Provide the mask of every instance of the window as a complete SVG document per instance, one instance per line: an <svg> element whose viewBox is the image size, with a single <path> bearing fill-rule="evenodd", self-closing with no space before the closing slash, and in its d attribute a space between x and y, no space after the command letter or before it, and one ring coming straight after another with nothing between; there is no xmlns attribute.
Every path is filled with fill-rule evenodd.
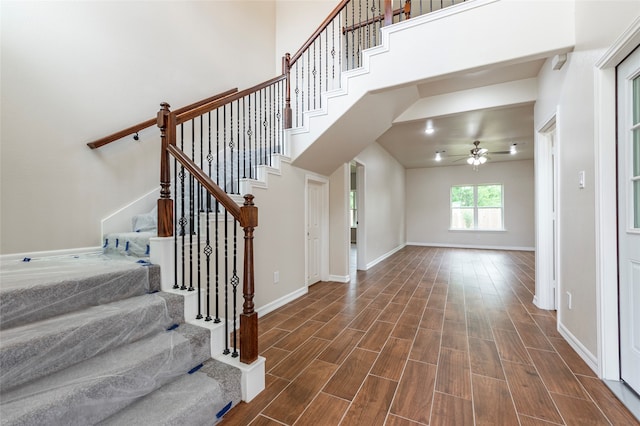
<svg viewBox="0 0 640 426"><path fill-rule="evenodd" d="M453 186L451 188L450 200L451 210L451 229L460 230L503 230L503 186L500 184L487 184L485 185L475 185Z"/></svg>
<svg viewBox="0 0 640 426"><path fill-rule="evenodd" d="M356 195L356 191L351 189L350 194L350 224L351 228L356 228L357 226L357 212Z"/></svg>

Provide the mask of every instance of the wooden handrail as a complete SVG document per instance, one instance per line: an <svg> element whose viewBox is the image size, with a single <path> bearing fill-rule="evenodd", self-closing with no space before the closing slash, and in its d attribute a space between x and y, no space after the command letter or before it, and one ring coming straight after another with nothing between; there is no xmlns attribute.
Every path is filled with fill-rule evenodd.
<svg viewBox="0 0 640 426"><path fill-rule="evenodd" d="M290 67L292 65L299 59L309 46L311 46L315 40L338 15L342 10L351 0L342 0L325 19L316 30L302 46L295 54L291 56L289 63Z"/></svg>
<svg viewBox="0 0 640 426"><path fill-rule="evenodd" d="M169 144L167 147L167 151L183 166L188 170L190 174L194 176L210 194L212 194L233 217L240 222L241 226L245 226L240 208L236 202L232 200L228 194L223 190L199 167L179 148L174 145Z"/></svg>
<svg viewBox="0 0 640 426"><path fill-rule="evenodd" d="M200 105L195 108L188 110L188 111L183 108L176 111L176 125L178 125L209 112L224 105L242 98L257 91L265 88L285 79L286 75L283 74L247 89L235 93L225 97Z"/></svg>
<svg viewBox="0 0 640 426"><path fill-rule="evenodd" d="M343 27L342 32L343 35L349 32L354 31L360 28L365 27L379 21L384 21L386 17L386 14L382 14L377 16L353 25L347 27ZM394 10L393 9L391 16L396 16L401 14L404 12L404 8L399 8Z"/></svg>
<svg viewBox="0 0 640 426"><path fill-rule="evenodd" d="M150 119L107 136L86 144L92 149L95 149L120 139L126 136L134 134L146 128L154 126L157 122L157 118ZM237 87L226 91L183 107L175 111L177 113L183 112L225 97L237 92Z"/></svg>

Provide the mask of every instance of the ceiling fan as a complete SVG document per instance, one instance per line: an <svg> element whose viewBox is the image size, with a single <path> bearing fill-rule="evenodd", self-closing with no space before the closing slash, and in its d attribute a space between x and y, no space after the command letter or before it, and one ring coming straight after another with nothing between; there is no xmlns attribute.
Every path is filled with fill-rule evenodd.
<svg viewBox="0 0 640 426"><path fill-rule="evenodd" d="M487 157L488 149L479 147L480 141L477 140L473 142L475 147L470 150L470 154L466 161L470 165L472 165L474 170L477 171L479 165L483 164L487 161Z"/></svg>

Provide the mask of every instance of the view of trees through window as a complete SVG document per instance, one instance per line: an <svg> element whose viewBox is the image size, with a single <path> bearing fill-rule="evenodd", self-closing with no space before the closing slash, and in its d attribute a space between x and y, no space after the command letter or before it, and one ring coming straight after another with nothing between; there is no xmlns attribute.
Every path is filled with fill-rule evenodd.
<svg viewBox="0 0 640 426"><path fill-rule="evenodd" d="M503 230L503 188L501 184L488 184L486 185L476 185L452 186L450 198L451 202L451 229L471 230L475 229L486 230Z"/></svg>

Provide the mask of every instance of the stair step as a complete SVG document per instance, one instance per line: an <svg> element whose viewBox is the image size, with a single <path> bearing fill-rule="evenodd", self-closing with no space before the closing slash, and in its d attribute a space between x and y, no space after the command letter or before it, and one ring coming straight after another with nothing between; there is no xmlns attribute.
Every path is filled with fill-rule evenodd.
<svg viewBox="0 0 640 426"><path fill-rule="evenodd" d="M101 354L63 370L30 382L3 393L0 408L2 415L2 424L55 425L84 425L98 423L119 411L139 398L152 392L210 358L209 330L188 324L183 324L172 331L162 332Z"/></svg>
<svg viewBox="0 0 640 426"><path fill-rule="evenodd" d="M4 391L26 382L60 370L127 343L133 342L146 336L166 330L172 324L182 322L183 314L183 298L179 295L164 293L139 296L62 315L35 323L0 331L0 390Z"/></svg>
<svg viewBox="0 0 640 426"><path fill-rule="evenodd" d="M139 263L103 255L76 256L36 259L29 261L2 261L2 287L0 291L0 328L5 329L38 321L89 307L137 296L160 289L160 266Z"/></svg>
<svg viewBox="0 0 640 426"><path fill-rule="evenodd" d="M240 371L232 367L226 366L229 370L228 374L235 377L235 389L231 390L209 375L207 368L217 370L226 365L214 360L208 360L198 372L181 376L177 379L143 398L100 423L101 426L140 425L186 425L190 426L205 425L212 425L218 422L220 417L230 408L240 402Z"/></svg>

